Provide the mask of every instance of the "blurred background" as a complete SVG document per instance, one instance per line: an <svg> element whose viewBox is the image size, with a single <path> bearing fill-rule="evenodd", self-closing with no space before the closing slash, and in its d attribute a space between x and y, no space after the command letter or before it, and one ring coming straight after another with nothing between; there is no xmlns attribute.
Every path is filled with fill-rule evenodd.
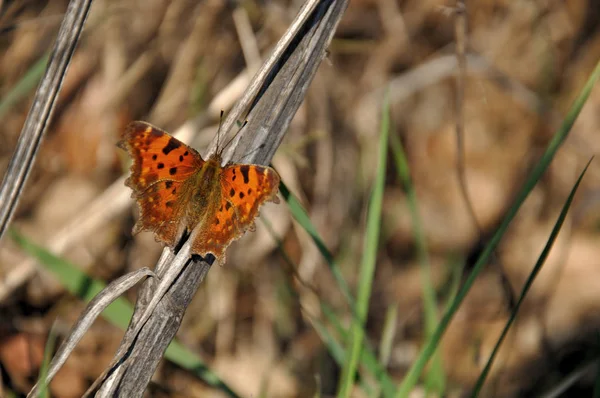
<svg viewBox="0 0 600 398"><path fill-rule="evenodd" d="M376 171L383 94L389 88L392 134L403 142L414 186L440 308L482 250L600 57L600 8L596 0L466 0L468 68L463 101L457 101L454 0L352 0L324 60L273 161L284 182L300 200L354 292L359 272L368 200ZM135 269L154 265L163 247L148 233L130 235L138 211L122 179L128 171L128 157L115 146L128 122L143 119L174 133L188 120L197 120L195 130L181 138L203 153L216 131L220 109L228 110L297 13L302 1L96 0L58 100L57 107L17 210L13 226L28 238L67 259L95 278L108 281ZM212 268L187 312L177 337L241 396L299 397L335 395L341 371L313 325L325 321L318 303L327 303L347 327L352 315L318 248L283 203L264 205L257 229L229 247L226 266ZM560 235L504 343L487 382L484 396L532 396L551 389L579 370L587 370L563 396L591 393L597 369L584 366L597 355L600 318L600 162L593 160ZM589 159L600 151L600 87L596 86L563 147L526 202L450 325L441 344L446 396L459 396L473 386L509 316L511 304L537 260L573 184ZM423 292L408 198L390 157L387 172L380 240L366 332L370 343L392 377L399 382L416 357L424 339ZM0 344L1 394L26 394L38 373L50 327L62 339L84 306L6 236L0 246ZM7 168L45 60L54 40L68 1L0 1L0 172ZM78 397L104 369L122 337L122 330L100 319L85 337L51 386L52 397ZM178 367L165 360L156 372L148 397L225 396ZM456 117L459 106L464 115L463 152L457 150ZM381 352L382 335L389 337L389 350ZM357 387L354 397L374 396ZM464 180L469 201L461 189L459 174Z"/></svg>

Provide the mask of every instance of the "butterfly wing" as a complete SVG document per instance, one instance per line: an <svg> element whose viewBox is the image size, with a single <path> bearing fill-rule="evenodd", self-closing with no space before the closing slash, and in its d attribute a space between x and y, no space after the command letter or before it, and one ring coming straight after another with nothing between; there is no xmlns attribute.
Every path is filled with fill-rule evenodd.
<svg viewBox="0 0 600 398"><path fill-rule="evenodd" d="M204 163L200 155L193 149L184 144L167 133L147 123L137 121L129 124L122 140L118 145L128 151L133 160L130 177L125 182L133 191L132 197L136 198L140 211L140 217L134 228L134 234L145 229L154 232L157 240L164 242L171 247L177 244L181 222L180 218L185 216L185 206L187 202L187 192L186 181L198 171Z"/></svg>
<svg viewBox="0 0 600 398"><path fill-rule="evenodd" d="M224 252L232 241L239 238L249 229L254 230L254 220L258 216L260 205L267 201L278 203L277 195L280 178L275 169L255 165L233 164L225 167L222 171L220 178L221 187L220 204L212 221L208 220L211 224L206 234L194 243L193 252L205 254L210 252L222 262L224 262Z"/></svg>

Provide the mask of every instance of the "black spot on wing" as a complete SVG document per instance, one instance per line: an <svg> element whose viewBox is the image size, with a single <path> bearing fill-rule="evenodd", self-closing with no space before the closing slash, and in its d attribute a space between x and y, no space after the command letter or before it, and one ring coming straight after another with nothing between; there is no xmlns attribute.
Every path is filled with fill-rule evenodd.
<svg viewBox="0 0 600 398"><path fill-rule="evenodd" d="M229 193L230 195L230 197L233 197L235 195L235 191L232 187Z"/></svg>
<svg viewBox="0 0 600 398"><path fill-rule="evenodd" d="M157 159L157 155L155 154L153 154L152 159L152 160L156 160Z"/></svg>
<svg viewBox="0 0 600 398"><path fill-rule="evenodd" d="M231 205L228 201L225 206L225 209L228 210L231 208Z"/></svg>
<svg viewBox="0 0 600 398"><path fill-rule="evenodd" d="M239 194L239 198L242 199L243 199L245 195L243 194L245 193L241 192Z"/></svg>
<svg viewBox="0 0 600 398"><path fill-rule="evenodd" d="M240 170L243 176L244 182L246 184L248 184L249 180L249 166L247 165L242 165L240 168Z"/></svg>
<svg viewBox="0 0 600 398"><path fill-rule="evenodd" d="M174 201L168 201L165 203L166 207L170 208L174 206Z"/></svg>
<svg viewBox="0 0 600 398"><path fill-rule="evenodd" d="M165 184L166 189L170 189L173 184L173 182L171 181L166 181Z"/></svg>
<svg viewBox="0 0 600 398"><path fill-rule="evenodd" d="M168 155L172 150L176 149L181 146L181 143L174 138L172 136L166 146L162 149L162 152L166 155Z"/></svg>
<svg viewBox="0 0 600 398"><path fill-rule="evenodd" d="M164 163L158 163L157 168L159 169L163 169L164 167Z"/></svg>
<svg viewBox="0 0 600 398"><path fill-rule="evenodd" d="M177 167L173 167L169 169L169 174L172 175L176 174L177 171Z"/></svg>

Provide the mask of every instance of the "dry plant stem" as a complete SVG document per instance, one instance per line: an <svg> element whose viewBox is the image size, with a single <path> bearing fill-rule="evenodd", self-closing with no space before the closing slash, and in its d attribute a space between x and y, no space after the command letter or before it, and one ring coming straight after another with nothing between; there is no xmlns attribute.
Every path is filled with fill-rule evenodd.
<svg viewBox="0 0 600 398"><path fill-rule="evenodd" d="M232 15L240 44L243 52L247 67L251 73L255 73L259 69L261 58L258 44L251 25L250 19L245 9L238 5Z"/></svg>
<svg viewBox="0 0 600 398"><path fill-rule="evenodd" d="M0 189L0 240L7 229L18 203L19 197L33 164L34 160L49 121L65 75L79 39L92 2L92 0L72 0L69 4L59 31L55 45L52 51L46 71L35 94L32 105L20 135L15 152L10 162Z"/></svg>
<svg viewBox="0 0 600 398"><path fill-rule="evenodd" d="M456 99L455 103L456 121L457 168L457 173L460 191L462 195L469 214L477 230L480 239L484 239L484 232L478 220L470 198L467 187L465 163L464 142L464 104L467 69L466 49L467 45L467 29L466 6L463 0L458 0L456 4L455 15L456 56L458 69L456 75ZM508 307L513 309L515 302L515 297L501 263L497 257L493 252L492 257L495 261L497 266L496 268L499 274L500 282L505 293Z"/></svg>
<svg viewBox="0 0 600 398"><path fill-rule="evenodd" d="M68 337L63 343L52 360L49 366L45 381L46 384L50 382L65 362L76 345L91 326L94 321L107 306L144 278L151 276L156 276L152 271L147 268L142 268L119 278L108 285L97 295L88 304L73 327ZM29 393L27 397L35 397L38 393L40 386L38 382Z"/></svg>
<svg viewBox="0 0 600 398"><path fill-rule="evenodd" d="M173 317L173 313L180 309L184 311L196 290L189 290L183 299L185 306L177 305L180 298L176 292L171 292L163 302L163 298L169 289L174 288L174 282L184 267L189 263L192 239L188 239L177 255L171 260L170 249L165 249L156 267L159 278L159 283L148 281L142 291L140 298L137 302L131 323L112 362L89 390L87 394L93 392L106 379L106 382L99 396L114 396L118 387L116 383L126 368L122 366L107 379L108 375L112 368L125 360L130 363L134 356L125 357L128 351L134 344L140 332L159 304L165 307L163 313L169 315L162 318L160 321L181 320L183 312ZM210 267L207 263L201 262L201 266L197 267L200 272L190 278L204 278ZM152 339L162 337L155 335L147 336ZM156 343L149 347L161 346ZM146 356L148 351L143 351ZM162 356L162 351L158 354Z"/></svg>
<svg viewBox="0 0 600 398"><path fill-rule="evenodd" d="M216 94L207 108L206 112L213 117L217 117L223 109L230 109L245 90L249 83L250 82L251 74L249 70L245 69L238 74L230 83L217 94Z"/></svg>
<svg viewBox="0 0 600 398"><path fill-rule="evenodd" d="M387 90L390 94L390 104L395 104L404 100L423 89L451 76L456 73L457 67L456 55L443 55L425 62L417 67L396 77L385 85L370 92L361 102L361 109L371 104L376 104L381 108L381 99ZM546 106L535 93L522 84L498 70L481 55L473 53L466 53L467 72L471 75L482 75L488 78L503 89L510 93L513 98L532 112L540 114L550 114L550 124L560 120L559 115L548 110Z"/></svg>
<svg viewBox="0 0 600 398"><path fill-rule="evenodd" d="M246 92L223 123L223 132L229 132L243 112L247 115L249 123L235 139L225 156L225 160L242 158L246 154L251 154L243 160L259 164L268 164L278 146L312 79L347 5L347 1L313 1L306 2L289 29L274 49L273 53L255 76ZM136 306L135 313L114 361L117 366L107 368L107 379L104 374L89 392L102 397L122 396L133 397L142 396L165 350L177 331L186 308L210 267L208 263L197 260L189 260L189 245L194 237L195 231L176 256L166 248L157 267L158 285L148 280L144 285Z"/></svg>
<svg viewBox="0 0 600 398"><path fill-rule="evenodd" d="M464 139L464 104L467 62L466 61L466 52L467 30L466 7L463 1L459 0L456 5L455 12L456 57L458 69L456 75L456 88L455 111L456 124L457 166L457 170L459 185L467 210L475 225L480 237L483 235L483 231L478 221L469 196L467 186L465 168Z"/></svg>
<svg viewBox="0 0 600 398"><path fill-rule="evenodd" d="M249 114L251 111L252 103L257 97L264 83L267 79L269 74L273 72L277 63L281 61L283 56L287 49L318 4L323 2L319 0L309 0L303 5L293 23L280 40L272 53L251 81L242 98L238 101L225 120L222 126L222 131L226 134L231 130L237 120L239 120L243 113ZM231 160L231 154L228 150L224 155L223 160L225 163ZM212 150L216 149L216 136L212 144ZM237 141L232 143L231 148L236 148ZM245 130L248 131L250 126Z"/></svg>

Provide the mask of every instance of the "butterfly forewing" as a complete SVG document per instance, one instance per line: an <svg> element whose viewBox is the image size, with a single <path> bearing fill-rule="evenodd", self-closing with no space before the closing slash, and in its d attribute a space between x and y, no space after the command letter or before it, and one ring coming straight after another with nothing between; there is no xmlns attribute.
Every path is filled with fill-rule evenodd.
<svg viewBox="0 0 600 398"><path fill-rule="evenodd" d="M188 180L201 168L204 162L196 151L163 131L149 124L142 122L132 122L128 127L122 141L118 145L128 151L133 159L131 174L125 184L132 188L140 209L140 217L134 228L134 233L144 230L154 231L157 239L171 246L177 245L180 218L185 215L185 206L187 202L183 190L189 184Z"/></svg>
<svg viewBox="0 0 600 398"><path fill-rule="evenodd" d="M124 138L118 145L122 148L128 150L134 161L131 170L131 176L126 183L135 191L141 192L154 183L161 180L184 181L200 168L204 162L196 151L165 132L149 124L142 122L133 122L128 125Z"/></svg>

